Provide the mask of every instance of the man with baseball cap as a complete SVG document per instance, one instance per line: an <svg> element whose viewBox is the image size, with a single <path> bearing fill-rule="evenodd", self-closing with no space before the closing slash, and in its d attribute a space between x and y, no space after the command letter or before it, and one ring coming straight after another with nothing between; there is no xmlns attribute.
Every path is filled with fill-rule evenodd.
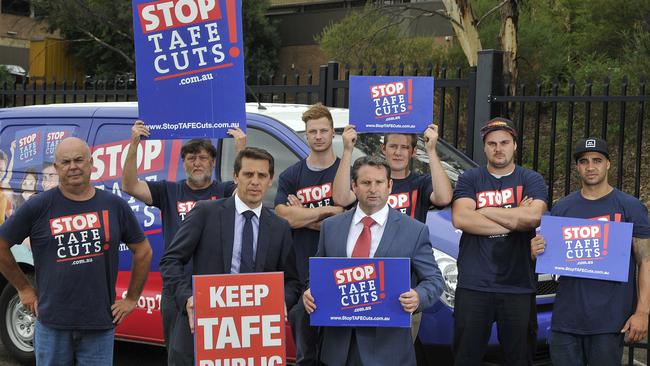
<svg viewBox="0 0 650 366"><path fill-rule="evenodd" d="M531 365L536 337L536 316L535 307L536 277L528 247L547 205L547 189L542 176L536 172L516 165L514 161L517 132L506 118L494 118L486 123L481 130L488 165L466 170L459 178L455 188L452 206L452 220L455 227L462 230L458 260L458 282L455 300L454 317L454 348L455 364L465 366L481 365L490 337L492 325L496 321L499 341L503 350L506 365Z"/></svg>
<svg viewBox="0 0 650 366"><path fill-rule="evenodd" d="M628 282L619 282L562 276L559 280L559 285L555 301L551 329L550 348L552 361L555 366L604 365L621 365L624 340L634 342L644 339L647 333L650 304L650 225L646 206L636 198L620 191L608 184L608 171L610 167L609 152L606 141L594 137L577 141L574 157L582 188L557 201L551 211L551 215L558 216L633 223L632 242L609 243L613 245L630 246L633 253L630 257ZM547 242L538 234L531 242L531 254L534 259L543 253ZM638 269L638 288L637 283L637 265Z"/></svg>

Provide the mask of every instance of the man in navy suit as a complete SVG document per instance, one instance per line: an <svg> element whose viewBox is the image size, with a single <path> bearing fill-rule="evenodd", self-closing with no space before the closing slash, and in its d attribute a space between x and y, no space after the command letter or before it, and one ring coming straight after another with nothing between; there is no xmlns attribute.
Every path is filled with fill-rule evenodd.
<svg viewBox="0 0 650 366"><path fill-rule="evenodd" d="M350 211L327 219L323 222L316 257L405 257L411 259L411 282L415 287L402 294L399 300L405 312L412 313L425 309L434 304L442 292L443 280L433 255L427 226L389 207L387 202L392 186L389 165L382 159L367 156L356 160L352 169L352 187L358 201L357 207ZM410 330L405 328L341 327L324 327L321 354L321 361L330 366L351 365L416 365L416 360ZM315 311L318 300L313 298L308 288L303 295L306 312L311 313Z"/></svg>
<svg viewBox="0 0 650 366"><path fill-rule="evenodd" d="M193 312L194 308L192 292L191 275L184 272L184 265L192 260L194 275L283 271L285 258L292 244L290 228L287 222L262 205L266 191L271 187L274 170L274 159L266 150L249 147L244 149L237 155L234 166L234 181L238 187L235 195L229 198L212 201L200 201L188 214L163 257L160 264L162 279L171 289L179 309L185 310L177 315L171 342L171 358L174 365L193 365Z"/></svg>

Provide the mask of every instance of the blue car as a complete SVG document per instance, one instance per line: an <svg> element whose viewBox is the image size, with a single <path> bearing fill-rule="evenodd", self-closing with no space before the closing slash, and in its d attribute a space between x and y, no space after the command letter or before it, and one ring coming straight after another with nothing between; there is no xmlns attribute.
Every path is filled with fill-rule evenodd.
<svg viewBox="0 0 650 366"><path fill-rule="evenodd" d="M0 186L4 195L13 203L5 212L5 216L11 215L32 194L52 187L51 156L46 153L18 166L13 164L15 154L19 154L21 138L39 132L45 148L50 139L65 133L86 139L91 147L94 164L91 180L97 188L108 190L128 201L144 229L154 250L151 272L137 308L116 330L117 339L163 345L160 310L161 280L158 266L163 246L160 213L156 208L148 207L121 191L122 166L130 140L131 127L138 114L137 103L112 103L64 104L0 109L0 148L8 157L3 161L0 153ZM438 303L424 311L417 346L419 363L441 365L450 359L453 334L453 311L457 278L456 260L461 232L452 226L450 207L441 210L430 209L427 218L435 258L444 276L445 289ZM266 148L275 158L275 171L279 173L310 153L303 134L305 126L301 116L308 106L286 104L246 105L248 145ZM9 352L21 362L33 362L33 334L35 318L21 305L13 287L0 277L0 338ZM143 140L138 155L138 170L141 180L177 180L185 177L179 153L183 140ZM546 341L550 326L551 312L557 283L549 276L540 276L537 299L538 313L538 338L540 358L547 357ZM446 142L440 141L437 148L445 170L454 186L459 175L476 164ZM232 139L212 141L218 149L216 176L217 180L230 180L235 157ZM352 158L378 153L381 135L361 134ZM118 297L125 294L130 276L130 251L122 248L116 293ZM25 272L33 274L33 262L29 242L12 246L12 253ZM348 122L348 110L331 108L336 130L340 131ZM413 170L426 171L428 163L421 140L413 164ZM277 178L263 202L272 207L277 188ZM342 139L338 135L334 142L335 152L340 156L342 149ZM295 353L293 341L289 338L287 353L290 361ZM499 349L494 326L489 343Z"/></svg>

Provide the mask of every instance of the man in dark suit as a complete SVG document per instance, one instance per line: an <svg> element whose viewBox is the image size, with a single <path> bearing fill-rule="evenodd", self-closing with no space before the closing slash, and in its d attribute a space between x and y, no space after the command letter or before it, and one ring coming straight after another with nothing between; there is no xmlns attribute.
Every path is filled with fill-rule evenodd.
<svg viewBox="0 0 650 366"><path fill-rule="evenodd" d="M193 312L194 308L192 292L191 275L184 272L183 266L192 259L194 275L282 271L287 253L292 244L290 228L287 222L277 216L270 210L262 206L263 199L268 188L271 187L274 170L274 159L266 150L249 147L244 149L237 155L234 166L234 181L238 187L235 195L229 198L213 201L201 201L190 212L181 226L160 263L161 273L164 283L172 289L178 308L186 310L178 314L172 337L171 355L174 365L193 365Z"/></svg>
<svg viewBox="0 0 650 366"><path fill-rule="evenodd" d="M403 257L411 259L411 283L416 286L403 294L398 298L405 312L412 313L425 309L434 304L442 292L443 280L433 255L427 226L389 207L387 202L392 186L390 167L384 160L374 157L363 157L356 160L352 169L352 187L358 201L357 207L351 211L326 219L322 224L317 257ZM321 354L321 361L330 366L349 365L416 365L416 360L409 328L340 327L324 327ZM309 289L302 295L307 313L315 312L318 299L314 299Z"/></svg>

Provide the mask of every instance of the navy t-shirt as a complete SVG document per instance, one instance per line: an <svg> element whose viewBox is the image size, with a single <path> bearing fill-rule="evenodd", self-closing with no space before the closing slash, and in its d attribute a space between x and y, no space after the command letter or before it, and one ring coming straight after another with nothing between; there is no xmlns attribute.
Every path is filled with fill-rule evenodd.
<svg viewBox="0 0 650 366"><path fill-rule="evenodd" d="M332 192L332 185L341 159L336 158L335 162L328 168L318 171L311 170L307 165L306 158L289 167L280 174L277 193L275 199L275 205L286 204L289 195L293 194L300 200L304 207L311 208L333 205ZM308 259L316 254L319 238L319 231L306 228L297 228L292 231L296 262L299 278L304 284L308 277Z"/></svg>
<svg viewBox="0 0 650 366"><path fill-rule="evenodd" d="M95 190L95 195L87 201L72 201L63 196L58 187L34 196L29 200L0 227L0 236L10 244L20 243L29 235L36 274L36 286L38 293L38 320L46 325L58 329L109 329L113 328L111 310L115 297L120 243L135 244L143 241L145 236L129 205L119 197L101 190Z"/></svg>
<svg viewBox="0 0 650 366"><path fill-rule="evenodd" d="M433 191L432 180L430 175L424 175L412 172L406 178L400 179L392 179L393 185L391 193L388 199L389 206L425 224L428 210L431 205L430 197Z"/></svg>
<svg viewBox="0 0 650 366"><path fill-rule="evenodd" d="M636 267L634 255L630 255L628 282L620 282L560 276L552 319L552 330L585 335L591 334L618 333L635 310L636 304ZM633 238L650 238L650 224L646 207L638 199L614 188L608 195L596 200L589 200L584 198L579 191L574 192L558 201L550 211L553 216L571 217L633 223ZM609 245L633 246L631 242L610 243Z"/></svg>
<svg viewBox="0 0 650 366"><path fill-rule="evenodd" d="M465 232L461 235L458 262L458 287L478 291L512 293L534 293L536 289L536 278L533 261L530 256L530 241L535 234L534 229L524 232L514 231L507 234L488 236L476 235ZM518 166L511 174L498 178L489 173L486 166L466 170L459 178L454 191L454 200L461 198L470 198L476 202L476 209L487 207L516 208L525 196L547 202L547 194L546 185L541 175L534 171Z"/></svg>
<svg viewBox="0 0 650 366"><path fill-rule="evenodd" d="M218 182L214 181L206 188L198 190L192 190L187 184L185 179L177 182L162 180L164 181L147 181L148 186L152 197L152 206L160 208L163 224L164 248L167 249L185 217L198 201L203 200L213 200L230 197L236 188L236 186L232 181L224 182Z"/></svg>

